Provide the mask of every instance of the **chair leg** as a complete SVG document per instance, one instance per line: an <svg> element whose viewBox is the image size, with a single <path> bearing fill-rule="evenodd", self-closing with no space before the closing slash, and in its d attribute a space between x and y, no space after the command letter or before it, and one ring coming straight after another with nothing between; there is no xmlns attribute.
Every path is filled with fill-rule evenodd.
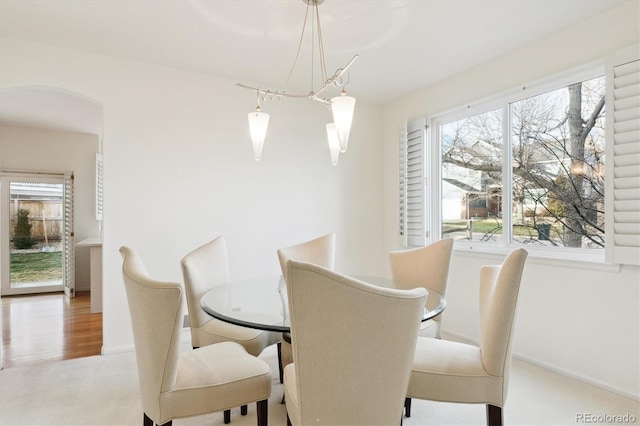
<svg viewBox="0 0 640 426"><path fill-rule="evenodd" d="M282 356L282 343L278 341L277 346L278 363L279 369L279 375L280 383L283 384L283 375Z"/></svg>
<svg viewBox="0 0 640 426"><path fill-rule="evenodd" d="M268 400L264 399L266 400L258 401L256 402L257 412L257 425L260 426L267 426L268 424Z"/></svg>
<svg viewBox="0 0 640 426"><path fill-rule="evenodd" d="M410 417L411 415L411 402L412 402L411 398L407 397L408 398L405 398L404 406L405 410L405 415L406 417Z"/></svg>
<svg viewBox="0 0 640 426"><path fill-rule="evenodd" d="M248 406L246 405L242 405L241 408L241 415L245 416L246 414L247 416Z"/></svg>
<svg viewBox="0 0 640 426"><path fill-rule="evenodd" d="M153 420L149 418L146 414L147 413L143 413L143 426L154 426L154 424Z"/></svg>
<svg viewBox="0 0 640 426"><path fill-rule="evenodd" d="M224 410L224 424L229 424L231 420L231 411L229 410Z"/></svg>
<svg viewBox="0 0 640 426"><path fill-rule="evenodd" d="M495 406L488 403L486 407L487 421L487 426L502 426L503 422L502 417L502 407Z"/></svg>
<svg viewBox="0 0 640 426"><path fill-rule="evenodd" d="M154 426L155 424L153 420L146 415L146 413L143 413L143 425L146 426ZM169 421L159 426L172 426L172 422L170 419Z"/></svg>

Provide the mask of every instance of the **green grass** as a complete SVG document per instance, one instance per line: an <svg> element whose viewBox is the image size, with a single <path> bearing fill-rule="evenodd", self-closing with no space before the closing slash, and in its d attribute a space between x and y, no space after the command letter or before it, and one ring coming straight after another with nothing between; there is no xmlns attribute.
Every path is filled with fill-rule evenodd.
<svg viewBox="0 0 640 426"><path fill-rule="evenodd" d="M10 269L11 279L11 283L37 282L60 280L63 278L62 252L57 252L19 253L12 253Z"/></svg>

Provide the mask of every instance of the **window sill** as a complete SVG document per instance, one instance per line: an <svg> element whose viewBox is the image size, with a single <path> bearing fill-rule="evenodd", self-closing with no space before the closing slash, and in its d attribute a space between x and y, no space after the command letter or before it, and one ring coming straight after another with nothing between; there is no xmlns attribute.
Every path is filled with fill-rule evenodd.
<svg viewBox="0 0 640 426"><path fill-rule="evenodd" d="M527 262L544 265L563 267L572 269L576 268L603 271L612 272L616 272L620 271L621 265L613 263L608 263L604 261L604 252L600 251L593 253L575 250L558 249L557 251L553 250L542 250L530 247L521 247L528 251L529 254ZM455 242L454 251L456 254L468 257L484 257L491 256L501 259L513 250L519 247L514 246L506 247L474 244L476 245Z"/></svg>

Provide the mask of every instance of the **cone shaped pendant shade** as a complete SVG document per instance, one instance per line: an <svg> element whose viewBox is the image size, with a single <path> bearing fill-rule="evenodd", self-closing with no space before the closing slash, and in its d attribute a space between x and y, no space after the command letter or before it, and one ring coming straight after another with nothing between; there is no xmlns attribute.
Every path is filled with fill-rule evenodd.
<svg viewBox="0 0 640 426"><path fill-rule="evenodd" d="M340 143L334 122L326 124L326 129L329 147L332 165L337 165L338 158L340 153Z"/></svg>
<svg viewBox="0 0 640 426"><path fill-rule="evenodd" d="M268 126L269 120L269 115L260 111L259 107L255 112L249 112L248 117L250 132L254 154L254 159L258 162L261 158L261 156Z"/></svg>
<svg viewBox="0 0 640 426"><path fill-rule="evenodd" d="M337 96L331 99L331 108L336 129L340 145L340 151L344 153L347 149L349 135L352 123L354 109L356 100L352 97L346 96L344 90L339 97Z"/></svg>

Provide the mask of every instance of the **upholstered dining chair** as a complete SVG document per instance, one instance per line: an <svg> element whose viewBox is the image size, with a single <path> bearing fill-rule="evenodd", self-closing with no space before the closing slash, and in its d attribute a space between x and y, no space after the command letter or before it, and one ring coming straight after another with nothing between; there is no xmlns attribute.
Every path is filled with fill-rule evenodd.
<svg viewBox="0 0 640 426"><path fill-rule="evenodd" d="M331 270L334 270L335 260L336 235L332 233L308 241L291 246L279 249L277 253L283 277L286 283L286 264L288 260L294 260L306 262L321 266ZM278 356L279 364L280 382L283 383L283 370L285 366L292 362L291 337L289 333L283 333L282 340L278 345Z"/></svg>
<svg viewBox="0 0 640 426"><path fill-rule="evenodd" d="M185 288L192 343L194 349L212 344L229 341L241 344L249 354L257 356L267 347L280 342L280 334L266 331L243 327L225 322L212 317L205 312L200 305L200 300L206 292L215 288L219 290L219 302L222 306L228 302L228 287L230 280L228 250L224 237L220 236L213 240L195 249L183 257L181 265ZM225 423L230 422L230 410L225 410ZM241 414L245 415L247 411L247 406L241 406Z"/></svg>
<svg viewBox="0 0 640 426"><path fill-rule="evenodd" d="M289 261L287 265L287 283L294 362L286 366L284 372L284 384L289 425L383 425L400 424L419 326L427 292L422 288L403 290L385 288L366 283L309 263Z"/></svg>
<svg viewBox="0 0 640 426"><path fill-rule="evenodd" d="M418 338L405 407L405 413L409 418L411 409L411 398L447 402L487 404L487 425L502 425L502 410L506 401L511 361L511 349L515 315L522 273L527 255L527 251L523 249L516 249L507 256L501 265L482 266L480 272L479 303L479 316L480 333L479 346L457 342L423 337Z"/></svg>
<svg viewBox="0 0 640 426"><path fill-rule="evenodd" d="M423 247L406 250L390 252L389 256L393 280L403 285L405 289L420 287L424 287L427 291L432 290L445 297L454 239L447 238ZM441 338L441 329L442 313L434 318L423 322L421 326L420 336L428 337ZM437 306L429 306L429 299L427 299L427 308L432 309Z"/></svg>
<svg viewBox="0 0 640 426"><path fill-rule="evenodd" d="M335 259L336 235L332 233L302 243L287 247L278 249L277 253L283 276L286 282L287 276L286 264L288 260L294 260L306 262L321 266L331 270L334 270Z"/></svg>
<svg viewBox="0 0 640 426"><path fill-rule="evenodd" d="M134 340L143 412L144 426L171 425L173 419L200 415L224 410L226 423L226 411L234 407L256 402L257 408L257 424L267 426L268 408L267 401L271 392L271 368L266 362L249 354L242 346L234 342L223 342L188 351L180 351L180 341L182 326L181 307L183 292L181 283L157 281L150 277L140 258L131 248L121 246L120 251L124 259L122 270L128 301Z"/></svg>
<svg viewBox="0 0 640 426"><path fill-rule="evenodd" d="M200 300L206 292L215 288L219 289L219 303L223 306L228 303L228 288L230 280L230 274L227 245L224 237L220 236L213 240L195 249L183 257L181 265L185 288L192 343L194 348L231 340L244 346L248 353L257 356L267 347L278 342L281 334L231 324L214 318L207 314L200 305Z"/></svg>

